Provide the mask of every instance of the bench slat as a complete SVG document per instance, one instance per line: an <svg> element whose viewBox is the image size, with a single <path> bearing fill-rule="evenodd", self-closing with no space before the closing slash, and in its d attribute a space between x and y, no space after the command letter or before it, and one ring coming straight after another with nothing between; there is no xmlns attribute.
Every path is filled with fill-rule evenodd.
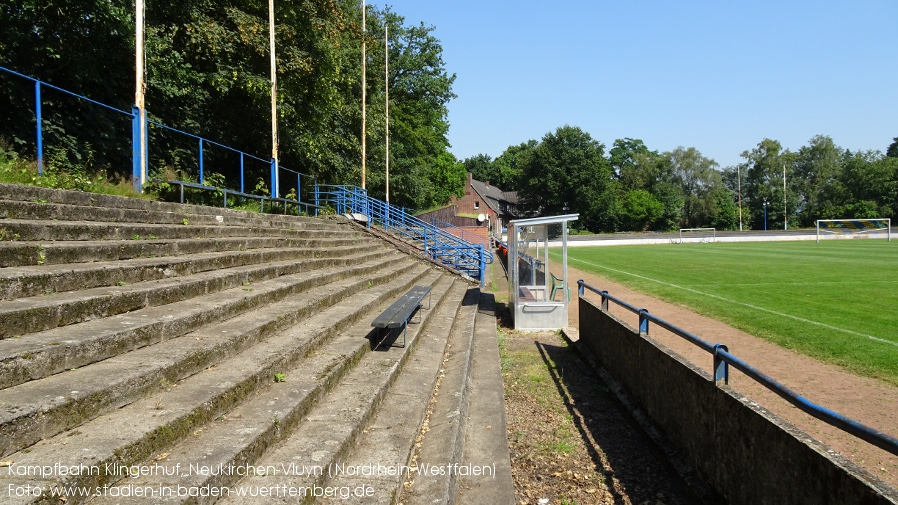
<svg viewBox="0 0 898 505"><path fill-rule="evenodd" d="M432 291L430 286L414 286L410 291L395 301L382 313L374 319L371 326L379 328L398 328L404 326L414 313L421 305L423 298Z"/></svg>

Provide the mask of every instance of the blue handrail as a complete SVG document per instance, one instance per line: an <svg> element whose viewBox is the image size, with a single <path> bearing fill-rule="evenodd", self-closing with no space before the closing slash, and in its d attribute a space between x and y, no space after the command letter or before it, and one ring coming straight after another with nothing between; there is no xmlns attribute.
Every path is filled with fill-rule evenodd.
<svg viewBox="0 0 898 505"><path fill-rule="evenodd" d="M359 213L367 217L367 226L380 225L386 231L420 245L422 251L432 259L479 280L484 285L486 265L493 262L492 254L481 245L476 245L414 216L404 209L368 196L366 190L354 186L338 185L316 185L316 205L322 206L328 204L333 206L338 214Z"/></svg>
<svg viewBox="0 0 898 505"><path fill-rule="evenodd" d="M649 313L646 309L639 309L608 293L608 291L600 290L579 279L578 284L580 297L585 297L585 289L601 296L601 309L607 312L609 300L639 316L640 333L648 334L648 320L712 354L714 362L714 381L719 385L728 383L728 364L732 366L804 412L818 419L872 444L894 455L898 455L898 439L810 401L763 373L729 352L725 345L714 345Z"/></svg>

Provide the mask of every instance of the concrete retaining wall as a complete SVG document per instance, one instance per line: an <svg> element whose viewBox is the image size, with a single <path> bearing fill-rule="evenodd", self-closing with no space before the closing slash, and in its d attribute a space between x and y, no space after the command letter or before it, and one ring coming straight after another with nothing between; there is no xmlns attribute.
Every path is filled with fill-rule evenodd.
<svg viewBox="0 0 898 505"><path fill-rule="evenodd" d="M659 343L639 334L626 324L603 312L589 300L579 298L580 346L614 377L706 483L733 505L838 504L898 504L898 492L796 428L727 386L716 387L710 374L695 367Z"/></svg>

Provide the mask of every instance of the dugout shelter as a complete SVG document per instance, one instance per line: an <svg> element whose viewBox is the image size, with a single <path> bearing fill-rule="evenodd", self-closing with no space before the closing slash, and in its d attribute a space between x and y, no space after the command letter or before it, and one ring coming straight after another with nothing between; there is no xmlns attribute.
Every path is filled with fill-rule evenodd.
<svg viewBox="0 0 898 505"><path fill-rule="evenodd" d="M508 265L510 310L515 330L553 330L568 326L568 308L571 293L567 270L568 262L567 246L568 236L568 223L578 219L578 214L515 220L508 223ZM553 267L549 257L549 242L561 249L561 268Z"/></svg>

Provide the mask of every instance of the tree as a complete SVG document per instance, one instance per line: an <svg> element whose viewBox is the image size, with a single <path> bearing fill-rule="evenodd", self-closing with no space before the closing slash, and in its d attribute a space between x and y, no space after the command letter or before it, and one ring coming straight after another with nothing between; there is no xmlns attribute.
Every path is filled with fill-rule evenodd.
<svg viewBox="0 0 898 505"><path fill-rule="evenodd" d="M787 150L783 150L780 142L765 138L752 151L744 151L741 156L747 160L742 167L743 218L755 229L764 229L764 201L768 201L767 216L768 223L784 222L784 219L791 218L798 203L797 193L787 187L785 197L783 191L783 172L787 167L791 167L795 158L794 154ZM792 177L793 184L796 177Z"/></svg>
<svg viewBox="0 0 898 505"><path fill-rule="evenodd" d="M614 188L611 184L611 169L604 155L604 146L577 127L564 126L544 136L540 143L532 152L522 171L521 196L525 203L542 215L553 215L568 212L580 214L582 226L593 231L613 231L616 227L616 221Z"/></svg>
<svg viewBox="0 0 898 505"><path fill-rule="evenodd" d="M664 211L664 204L656 197L647 191L642 189L634 189L626 192L621 200L620 209L620 225L623 230L641 231L645 231L649 229L662 218Z"/></svg>
<svg viewBox="0 0 898 505"><path fill-rule="evenodd" d="M886 156L894 158L898 158L898 137L894 137L892 145L891 143L887 150Z"/></svg>
<svg viewBox="0 0 898 505"><path fill-rule="evenodd" d="M461 194L466 177L464 165L448 153L448 102L455 97L451 87L456 77L447 73L444 67L440 42L431 33L434 28L423 24L416 26L405 26L403 17L388 10L369 9L369 34L384 33L383 24L388 25L390 40L389 69L390 129L390 181L391 203L416 208L424 208L446 202L443 198L446 193ZM369 188L374 196L383 196L385 184L385 152L383 142L371 142L370 180ZM380 130L369 138L385 138L381 114L370 114L372 110L384 111L384 84L370 78L368 96L372 98L369 110L369 124ZM376 45L370 52L369 75L384 75L385 57L382 38L379 50ZM437 190L434 181L443 181L452 184L451 188ZM371 26L379 22L380 27Z"/></svg>
<svg viewBox="0 0 898 505"><path fill-rule="evenodd" d="M530 157L534 149L538 146L539 142L533 139L517 145L509 146L500 156L495 159L493 163L497 177L496 185L506 191L519 191L523 183L521 179L522 170L529 162Z"/></svg>
<svg viewBox="0 0 898 505"><path fill-rule="evenodd" d="M889 217L896 215L898 208L896 193L898 189L898 158L884 157L879 151L868 151L851 154L846 152L840 182L847 193L844 203L838 210L843 213L842 218Z"/></svg>
<svg viewBox="0 0 898 505"><path fill-rule="evenodd" d="M819 135L812 138L807 146L800 147L792 168L795 176L793 187L799 192L799 209L800 225L805 226L813 226L816 220L830 217L823 217L832 206L838 188L834 186L838 181L842 168L841 164L842 150L838 148L830 137Z"/></svg>
<svg viewBox="0 0 898 505"><path fill-rule="evenodd" d="M720 193L725 191L721 175L714 160L705 157L695 148L678 147L673 151L664 153L668 165L671 178L682 196L682 218L679 223L679 227L706 227L711 226L712 216L719 214L716 208L720 203Z"/></svg>
<svg viewBox="0 0 898 505"><path fill-rule="evenodd" d="M463 163L467 172L471 173L474 179L482 181L498 181L497 174L493 166L493 160L489 155L483 154L479 154L465 159Z"/></svg>

